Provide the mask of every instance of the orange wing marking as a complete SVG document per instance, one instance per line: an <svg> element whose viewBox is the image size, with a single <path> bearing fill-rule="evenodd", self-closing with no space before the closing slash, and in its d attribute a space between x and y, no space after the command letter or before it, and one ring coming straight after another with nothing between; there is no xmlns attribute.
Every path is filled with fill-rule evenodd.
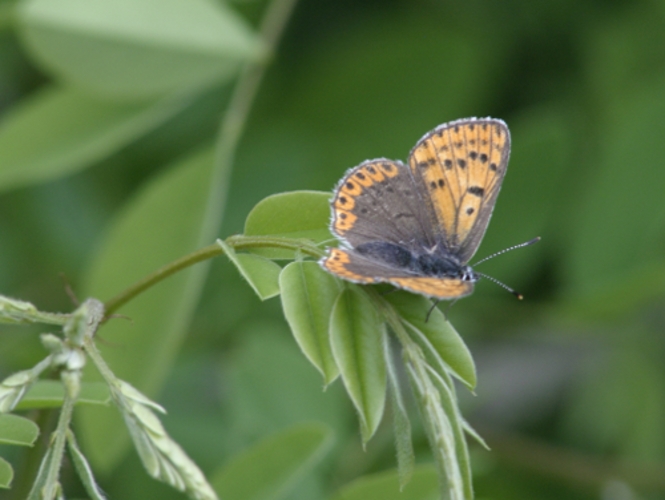
<svg viewBox="0 0 665 500"><path fill-rule="evenodd" d="M473 283L456 279L452 279L428 277L408 277L406 278L394 278L387 280L395 285L413 292L418 293L441 300L459 298L466 296L472 293L473 289Z"/></svg>

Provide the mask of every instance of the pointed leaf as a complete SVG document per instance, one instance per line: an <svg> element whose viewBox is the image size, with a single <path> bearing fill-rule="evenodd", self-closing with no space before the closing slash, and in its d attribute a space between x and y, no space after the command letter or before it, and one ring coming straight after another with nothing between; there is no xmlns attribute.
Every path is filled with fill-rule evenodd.
<svg viewBox="0 0 665 500"><path fill-rule="evenodd" d="M212 151L205 150L184 160L153 180L131 200L112 226L93 262L87 278L86 294L107 299L160 267L194 250L204 242L211 241L221 213L216 201L219 197L210 189L213 160ZM99 333L113 344L99 346L105 359L118 377L127 380L150 398L159 389L178 350L202 286L207 266L199 264L192 268L178 273L135 298L119 311L133 320L111 319ZM99 467L109 467L118 459L129 443L123 424L114 408L105 409L81 408L82 435L89 460ZM95 370L88 370L88 376L96 377ZM214 197L213 203L208 202L208 196Z"/></svg>
<svg viewBox="0 0 665 500"><path fill-rule="evenodd" d="M393 500L439 500L439 484L435 468L430 465L421 465L415 468L411 482L402 490L400 489L399 474L396 470L360 477L344 487L331 500L366 500L370 499Z"/></svg>
<svg viewBox="0 0 665 500"><path fill-rule="evenodd" d="M382 340L384 326L380 320L372 302L362 290L350 284L340 295L335 303L331 317L330 330L332 350L344 384L359 414L363 441L367 442L374 433L380 422L383 414L386 392L386 371Z"/></svg>
<svg viewBox="0 0 665 500"><path fill-rule="evenodd" d="M442 407L450 424L455 444L455 448L457 463L459 467L464 490L466 498L472 499L473 495L472 474L469 453L465 434L464 421L460 413L459 406L455 392L453 381L450 377L444 376L430 368L430 374L435 385L439 390Z"/></svg>
<svg viewBox="0 0 665 500"><path fill-rule="evenodd" d="M460 415L460 419L462 427L466 434L473 438L480 445L487 450L490 451L491 449L487 443L473 427Z"/></svg>
<svg viewBox="0 0 665 500"><path fill-rule="evenodd" d="M43 490L46 486L49 469L53 466L54 461L58 461L61 457L57 457L54 453L53 446L49 446L41 460L37 475L33 480L32 487L28 495L27 500L44 500Z"/></svg>
<svg viewBox="0 0 665 500"><path fill-rule="evenodd" d="M170 94L185 89L196 88L227 79L237 71L241 62L263 56L261 45L248 26L223 3L204 0L62 0L56 3L46 0L27 0L19 3L18 16L21 36L26 46L45 67L63 79L100 95L143 98Z"/></svg>
<svg viewBox="0 0 665 500"><path fill-rule="evenodd" d="M332 443L332 432L328 426L313 423L311 424L300 424L279 432L265 439L236 457L213 476L212 485L222 499L258 500L284 498L294 485L324 457Z"/></svg>
<svg viewBox="0 0 665 500"><path fill-rule="evenodd" d="M105 496L96 482L91 468L87 460L78 446L71 430L68 430L68 446L72 460L78 475L87 493L92 500L105 500Z"/></svg>
<svg viewBox="0 0 665 500"><path fill-rule="evenodd" d="M39 435L39 427L32 421L23 417L11 414L0 415L0 443L5 444L28 446L32 446Z"/></svg>
<svg viewBox="0 0 665 500"><path fill-rule="evenodd" d="M396 309L409 329L416 335L416 341L425 340L433 349L425 349L426 355L435 354L452 372L456 376L471 389L475 387L477 380L475 366L471 353L461 337L447 320L442 312L437 307L429 313L432 303L424 297L404 292L396 292L385 297Z"/></svg>
<svg viewBox="0 0 665 500"><path fill-rule="evenodd" d="M244 235L266 235L281 236L291 238L306 238L318 242L334 239L328 229L330 217L329 193L313 191L294 191L269 196L258 203L250 212L245 223ZM252 252L274 258L293 258L293 251L270 249L257 249Z"/></svg>
<svg viewBox="0 0 665 500"><path fill-rule="evenodd" d="M238 254L222 240L218 238L217 242L224 250L226 255L235 266L261 300L266 300L280 294L279 281L279 275L281 271L281 267L272 261L258 255L248 254Z"/></svg>
<svg viewBox="0 0 665 500"><path fill-rule="evenodd" d="M297 261L285 266L279 278L281 291L282 305L285 317L299 346L307 358L322 374L326 385L330 384L339 374L339 370L335 362L332 351L329 332L330 320L334 304L341 291L339 281L329 274L322 270L318 263L309 261Z"/></svg>
<svg viewBox="0 0 665 500"><path fill-rule="evenodd" d="M410 422L403 399L395 365L395 359L390 348L390 338L386 335L384 339L384 344L389 386L391 397L391 404L395 441L400 489L402 490L411 479L414 471L415 461L415 456L413 447Z"/></svg>
<svg viewBox="0 0 665 500"><path fill-rule="evenodd" d="M165 121L182 108L186 101L182 99L168 99L140 104L120 104L98 100L72 89L51 87L33 94L3 116L0 126L0 190L52 180L83 169L111 154Z"/></svg>
<svg viewBox="0 0 665 500"><path fill-rule="evenodd" d="M450 419L447 411L447 404L445 400L449 396L449 392L442 392L435 380L438 376L419 355L411 355L408 359L406 368L421 415L423 426L427 436L440 479L441 491L441 497L453 500L472 500L473 496L470 483L466 473L468 462L458 455L459 451L455 422Z"/></svg>

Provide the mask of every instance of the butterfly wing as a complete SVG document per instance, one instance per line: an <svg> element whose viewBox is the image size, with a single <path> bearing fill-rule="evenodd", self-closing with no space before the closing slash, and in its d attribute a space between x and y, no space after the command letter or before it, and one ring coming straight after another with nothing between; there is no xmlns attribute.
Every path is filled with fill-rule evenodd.
<svg viewBox="0 0 665 500"><path fill-rule="evenodd" d="M350 249L331 248L327 257L321 260L321 265L330 272L343 279L363 284L380 283L384 282L392 284L400 288L440 300L456 299L471 294L473 290L473 283L458 279L416 276L364 256Z"/></svg>
<svg viewBox="0 0 665 500"><path fill-rule="evenodd" d="M416 144L409 157L409 164L416 183L423 192L428 192L432 210L436 218L441 238L446 244L448 251L458 256L463 264L468 262L479 246L487 227L505 174L510 152L510 133L505 123L497 119L479 119L471 118L443 124L427 134Z"/></svg>
<svg viewBox="0 0 665 500"><path fill-rule="evenodd" d="M331 205L332 213L331 231L350 246L356 247L364 243L380 241L393 243L408 247L423 245L432 246L434 241L434 230L436 223L431 211L426 205L408 167L402 163L385 159L378 159L367 161L348 171L337 186Z"/></svg>

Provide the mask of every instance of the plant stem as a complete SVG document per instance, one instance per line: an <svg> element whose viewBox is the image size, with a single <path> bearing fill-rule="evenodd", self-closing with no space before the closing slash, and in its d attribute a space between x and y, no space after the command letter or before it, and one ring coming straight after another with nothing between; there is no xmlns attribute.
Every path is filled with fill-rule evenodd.
<svg viewBox="0 0 665 500"><path fill-rule="evenodd" d="M254 101L270 60L266 58L258 62L249 62L242 68L219 129L217 136L215 156L215 167L211 182L210 193L208 197L207 217L203 225L202 235L214 234L218 229L221 214L225 204L228 191L229 180L239 141L244 131ZM260 36L269 54L273 54L276 49L278 42L297 0L273 0L268 6L259 30ZM199 246L206 244L206 241L200 241Z"/></svg>
<svg viewBox="0 0 665 500"><path fill-rule="evenodd" d="M208 198L207 216L202 225L202 239L207 239L207 235L214 234L217 230L228 190L228 181L238 144L246 125L252 105L266 71L269 59L247 63L241 71L219 129L215 158L215 166ZM223 252L218 245L209 245L164 266L132 285L105 303L106 317L141 293L172 274L197 263L218 255ZM297 0L274 0L267 8L260 30L260 36L270 54L274 53L283 31ZM206 241L200 241L199 246L204 245Z"/></svg>
<svg viewBox="0 0 665 500"><path fill-rule="evenodd" d="M95 343L92 337L85 336L83 344L86 353L90 358L106 383L108 384L111 390L111 395L115 400L115 392L118 386L118 382L116 377L102 356Z"/></svg>
<svg viewBox="0 0 665 500"><path fill-rule="evenodd" d="M218 244L213 244L186 255L158 269L123 291L105 303L106 319L123 305L152 286L174 274L195 264L225 253ZM296 240L287 238L255 236L244 236L238 235L227 238L226 243L236 250L242 250L256 248L274 248L299 251L309 256L317 258L322 256L323 252L313 244L305 240Z"/></svg>
<svg viewBox="0 0 665 500"><path fill-rule="evenodd" d="M75 391L70 389L71 385L65 384L65 395L59 418L57 427L54 433L54 439L51 452L53 458L49 466L43 491L43 498L48 499L55 498L59 482L58 480L62 462L67 433L69 427L71 422L74 405L78 396L78 378L80 378L80 373L76 372L69 372L65 371L61 376L77 379L75 383L76 387Z"/></svg>
<svg viewBox="0 0 665 500"><path fill-rule="evenodd" d="M144 291L150 288L157 283L181 270L199 262L203 261L221 254L221 248L217 245L210 245L182 257L158 269L135 283L105 303L106 319L114 312L126 303Z"/></svg>

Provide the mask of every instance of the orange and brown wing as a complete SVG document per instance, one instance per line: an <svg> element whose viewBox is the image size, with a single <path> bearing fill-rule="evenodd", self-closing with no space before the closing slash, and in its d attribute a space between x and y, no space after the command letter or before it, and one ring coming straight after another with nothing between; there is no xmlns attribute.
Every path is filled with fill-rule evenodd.
<svg viewBox="0 0 665 500"><path fill-rule="evenodd" d="M400 162L386 159L375 159L366 161L347 172L338 185L331 203L332 213L331 231L351 246L356 247L364 243L380 241L393 243L410 248L431 247L434 243L434 231L436 227L436 221L423 198L420 188L415 182L408 166Z"/></svg>
<svg viewBox="0 0 665 500"><path fill-rule="evenodd" d="M457 279L417 276L370 259L351 250L336 248L331 248L327 257L321 260L321 265L331 273L343 279L358 283L368 284L377 283L388 283L406 290L440 300L454 299L463 297L472 293L473 289L473 283Z"/></svg>
<svg viewBox="0 0 665 500"><path fill-rule="evenodd" d="M505 122L495 119L477 119L473 118L447 123L426 134L416 145L409 156L409 166L421 190L426 191L441 231L440 235L446 243L450 252L456 254L464 264L468 261L478 248L488 224L505 174L510 152L510 134Z"/></svg>

